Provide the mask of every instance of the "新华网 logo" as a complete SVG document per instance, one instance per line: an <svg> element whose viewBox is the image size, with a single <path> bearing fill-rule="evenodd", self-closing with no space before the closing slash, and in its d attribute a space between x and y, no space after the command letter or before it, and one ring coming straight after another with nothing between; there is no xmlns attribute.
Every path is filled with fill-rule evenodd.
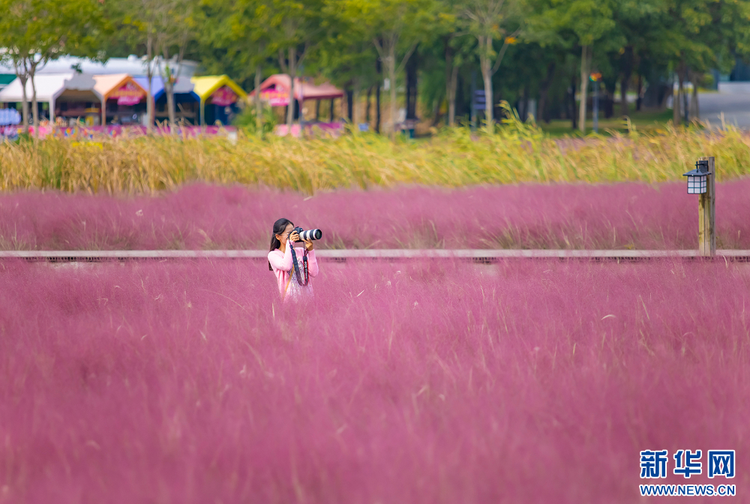
<svg viewBox="0 0 750 504"><path fill-rule="evenodd" d="M668 450L644 450L640 452L640 479L654 479L667 478L669 461ZM718 476L722 476L726 478L735 478L735 450L708 450L706 458L706 471L708 478L712 479ZM703 454L702 450L677 450L673 456L675 465L672 471L673 475L681 475L685 478L703 474L704 468L702 460Z"/></svg>

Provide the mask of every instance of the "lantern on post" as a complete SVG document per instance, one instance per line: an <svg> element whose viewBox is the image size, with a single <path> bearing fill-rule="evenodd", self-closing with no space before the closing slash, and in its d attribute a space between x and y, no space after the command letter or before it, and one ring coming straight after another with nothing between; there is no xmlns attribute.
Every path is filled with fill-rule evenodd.
<svg viewBox="0 0 750 504"><path fill-rule="evenodd" d="M702 157L696 162L695 169L683 174L687 179L687 194L699 194L699 252L701 256L711 257L715 255L716 248L715 225L715 157Z"/></svg>
<svg viewBox="0 0 750 504"><path fill-rule="evenodd" d="M682 175L687 177L687 194L703 194L707 192L708 178L710 174L708 159L701 159L696 162L696 168Z"/></svg>

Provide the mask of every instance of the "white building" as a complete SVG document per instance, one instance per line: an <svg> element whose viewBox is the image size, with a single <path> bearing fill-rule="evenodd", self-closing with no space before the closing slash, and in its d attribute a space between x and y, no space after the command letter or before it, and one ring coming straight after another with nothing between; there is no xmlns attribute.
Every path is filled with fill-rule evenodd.
<svg viewBox="0 0 750 504"><path fill-rule="evenodd" d="M37 70L37 75L50 74L61 74L75 72L98 75L111 74L128 74L134 77L147 75L147 58L134 55L124 58L111 58L104 63L96 62L86 58L82 58L66 56L49 62L43 67ZM196 73L199 63L185 59L182 63L178 77L185 77L188 81ZM12 63L5 61L0 64L0 86L2 86L3 75L15 75ZM158 75L158 69L154 61L154 73ZM171 64L172 69L177 65Z"/></svg>

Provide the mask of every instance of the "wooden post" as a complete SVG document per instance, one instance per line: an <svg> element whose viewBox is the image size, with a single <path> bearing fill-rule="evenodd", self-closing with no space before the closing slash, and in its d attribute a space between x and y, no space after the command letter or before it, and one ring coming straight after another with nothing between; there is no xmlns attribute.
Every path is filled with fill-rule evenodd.
<svg viewBox="0 0 750 504"><path fill-rule="evenodd" d="M699 252L701 256L708 257L714 257L716 250L715 223L715 157L701 157L700 160L708 160L708 166L710 173L707 178L707 192L700 195L699 200Z"/></svg>

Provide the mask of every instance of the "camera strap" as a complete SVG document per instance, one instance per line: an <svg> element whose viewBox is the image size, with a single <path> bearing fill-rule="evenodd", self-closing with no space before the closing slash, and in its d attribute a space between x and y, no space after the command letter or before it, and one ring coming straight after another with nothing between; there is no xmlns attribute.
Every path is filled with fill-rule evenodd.
<svg viewBox="0 0 750 504"><path fill-rule="evenodd" d="M293 262L294 273L300 286L307 286L309 282L308 259L308 251L305 249L303 257L303 262L304 282L303 282L297 258L296 253L292 245L291 251Z"/></svg>

